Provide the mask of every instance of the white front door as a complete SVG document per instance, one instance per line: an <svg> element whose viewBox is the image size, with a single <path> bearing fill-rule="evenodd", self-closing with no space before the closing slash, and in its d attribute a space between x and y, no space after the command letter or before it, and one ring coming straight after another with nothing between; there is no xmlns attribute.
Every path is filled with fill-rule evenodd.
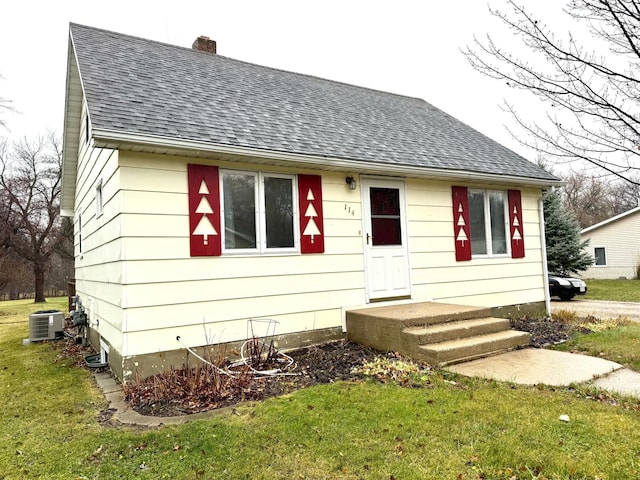
<svg viewBox="0 0 640 480"><path fill-rule="evenodd" d="M411 292L408 260L405 185L403 181L362 178L363 210L363 229L365 256L365 268L368 300L409 296Z"/></svg>

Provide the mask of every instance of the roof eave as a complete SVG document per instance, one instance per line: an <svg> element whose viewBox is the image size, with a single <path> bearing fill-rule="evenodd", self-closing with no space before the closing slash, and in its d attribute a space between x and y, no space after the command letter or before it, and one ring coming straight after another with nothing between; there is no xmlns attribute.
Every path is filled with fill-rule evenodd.
<svg viewBox="0 0 640 480"><path fill-rule="evenodd" d="M294 153L222 144L217 144L165 137L135 134L94 128L92 137L97 147L117 149L161 149L173 153L199 157L218 154L241 157L258 158L291 165L316 168L320 165L325 169L351 171L372 174L389 174L446 179L472 180L476 182L487 182L533 186L543 188L563 185L563 181L510 175L492 174L461 170L443 169L405 165L396 165L333 157Z"/></svg>
<svg viewBox="0 0 640 480"><path fill-rule="evenodd" d="M79 150L79 137L81 118L82 101L83 95L73 40L70 32L69 37L66 80L66 89L64 115L63 140L62 176L61 199L61 215L72 217L75 205L75 195L77 171L77 165Z"/></svg>
<svg viewBox="0 0 640 480"><path fill-rule="evenodd" d="M627 211L603 221L591 226L584 229L580 231L580 234L584 234L601 227L614 222L629 215L640 212L640 206L635 208Z"/></svg>

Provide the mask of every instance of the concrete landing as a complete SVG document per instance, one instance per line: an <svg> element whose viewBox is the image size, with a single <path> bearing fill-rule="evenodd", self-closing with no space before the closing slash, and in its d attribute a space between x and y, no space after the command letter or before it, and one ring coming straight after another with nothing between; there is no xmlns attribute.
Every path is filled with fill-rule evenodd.
<svg viewBox="0 0 640 480"><path fill-rule="evenodd" d="M433 302L417 302L398 305L386 305L371 304L365 308L348 310L348 313L362 315L372 320L377 320L390 321L402 323L403 327L414 325L424 325L426 320L430 325L446 321L474 318L481 316L491 316L491 308Z"/></svg>
<svg viewBox="0 0 640 480"><path fill-rule="evenodd" d="M467 376L486 378L507 382L529 385L542 384L554 386L567 386L573 383L591 382L600 377L606 376L623 368L620 364L600 358L577 354L543 349L526 348L447 367L445 370ZM640 390L640 373L637 378L633 378L636 387ZM602 388L609 389L609 384L605 384Z"/></svg>

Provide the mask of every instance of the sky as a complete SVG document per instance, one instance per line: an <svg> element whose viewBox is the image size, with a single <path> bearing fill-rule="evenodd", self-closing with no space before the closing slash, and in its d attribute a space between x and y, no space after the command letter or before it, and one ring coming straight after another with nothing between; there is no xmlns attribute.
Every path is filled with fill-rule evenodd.
<svg viewBox="0 0 640 480"><path fill-rule="evenodd" d="M15 112L2 113L8 130L0 131L0 136L13 140L35 137L52 130L62 135L69 23L73 22L190 48L197 36L205 35L217 41L218 54L244 61L423 99L533 161L536 153L525 149L510 136L504 126L514 122L500 107L505 99L528 111L539 110L541 106L497 80L489 79L471 67L460 49L472 44L474 35L482 37L489 33L500 41L511 42L500 23L490 15L487 3L481 0L436 1L430 0L322 0L235 0L179 1L113 0L109 2L36 0L29 2L8 0L0 21L0 97L11 101ZM557 0L521 0L527 7L557 19L560 11ZM504 0L490 0L492 8L504 7Z"/></svg>

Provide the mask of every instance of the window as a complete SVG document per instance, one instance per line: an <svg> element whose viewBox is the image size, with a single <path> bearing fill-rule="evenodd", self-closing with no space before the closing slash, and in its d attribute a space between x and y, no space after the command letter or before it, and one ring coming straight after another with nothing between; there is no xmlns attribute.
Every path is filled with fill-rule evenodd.
<svg viewBox="0 0 640 480"><path fill-rule="evenodd" d="M82 255L82 218L81 214L78 214L78 253Z"/></svg>
<svg viewBox="0 0 640 480"><path fill-rule="evenodd" d="M257 221L256 198L256 188L257 174L224 173L223 178L224 217L225 249L254 249L257 245L256 225Z"/></svg>
<svg viewBox="0 0 640 480"><path fill-rule="evenodd" d="M95 200L96 206L96 216L98 217L102 215L103 213L103 194L102 181L100 180L97 185L96 188Z"/></svg>
<svg viewBox="0 0 640 480"><path fill-rule="evenodd" d="M507 204L505 192L499 191L475 190L468 190L468 204L472 255L503 255L508 253L507 234Z"/></svg>
<svg viewBox="0 0 640 480"><path fill-rule="evenodd" d="M372 246L402 245L401 234L401 221L399 192L399 188L386 188L370 187L370 194L371 215L372 233Z"/></svg>
<svg viewBox="0 0 640 480"><path fill-rule="evenodd" d="M293 175L280 175L255 172L223 171L221 184L223 203L222 207L223 211L224 250L231 252L256 251L260 252L271 251L295 251L298 247L295 230L297 225L297 205L295 179Z"/></svg>
<svg viewBox="0 0 640 480"><path fill-rule="evenodd" d="M606 251L605 247L594 247L594 251L595 263L596 266L605 266L607 265L606 258Z"/></svg>

